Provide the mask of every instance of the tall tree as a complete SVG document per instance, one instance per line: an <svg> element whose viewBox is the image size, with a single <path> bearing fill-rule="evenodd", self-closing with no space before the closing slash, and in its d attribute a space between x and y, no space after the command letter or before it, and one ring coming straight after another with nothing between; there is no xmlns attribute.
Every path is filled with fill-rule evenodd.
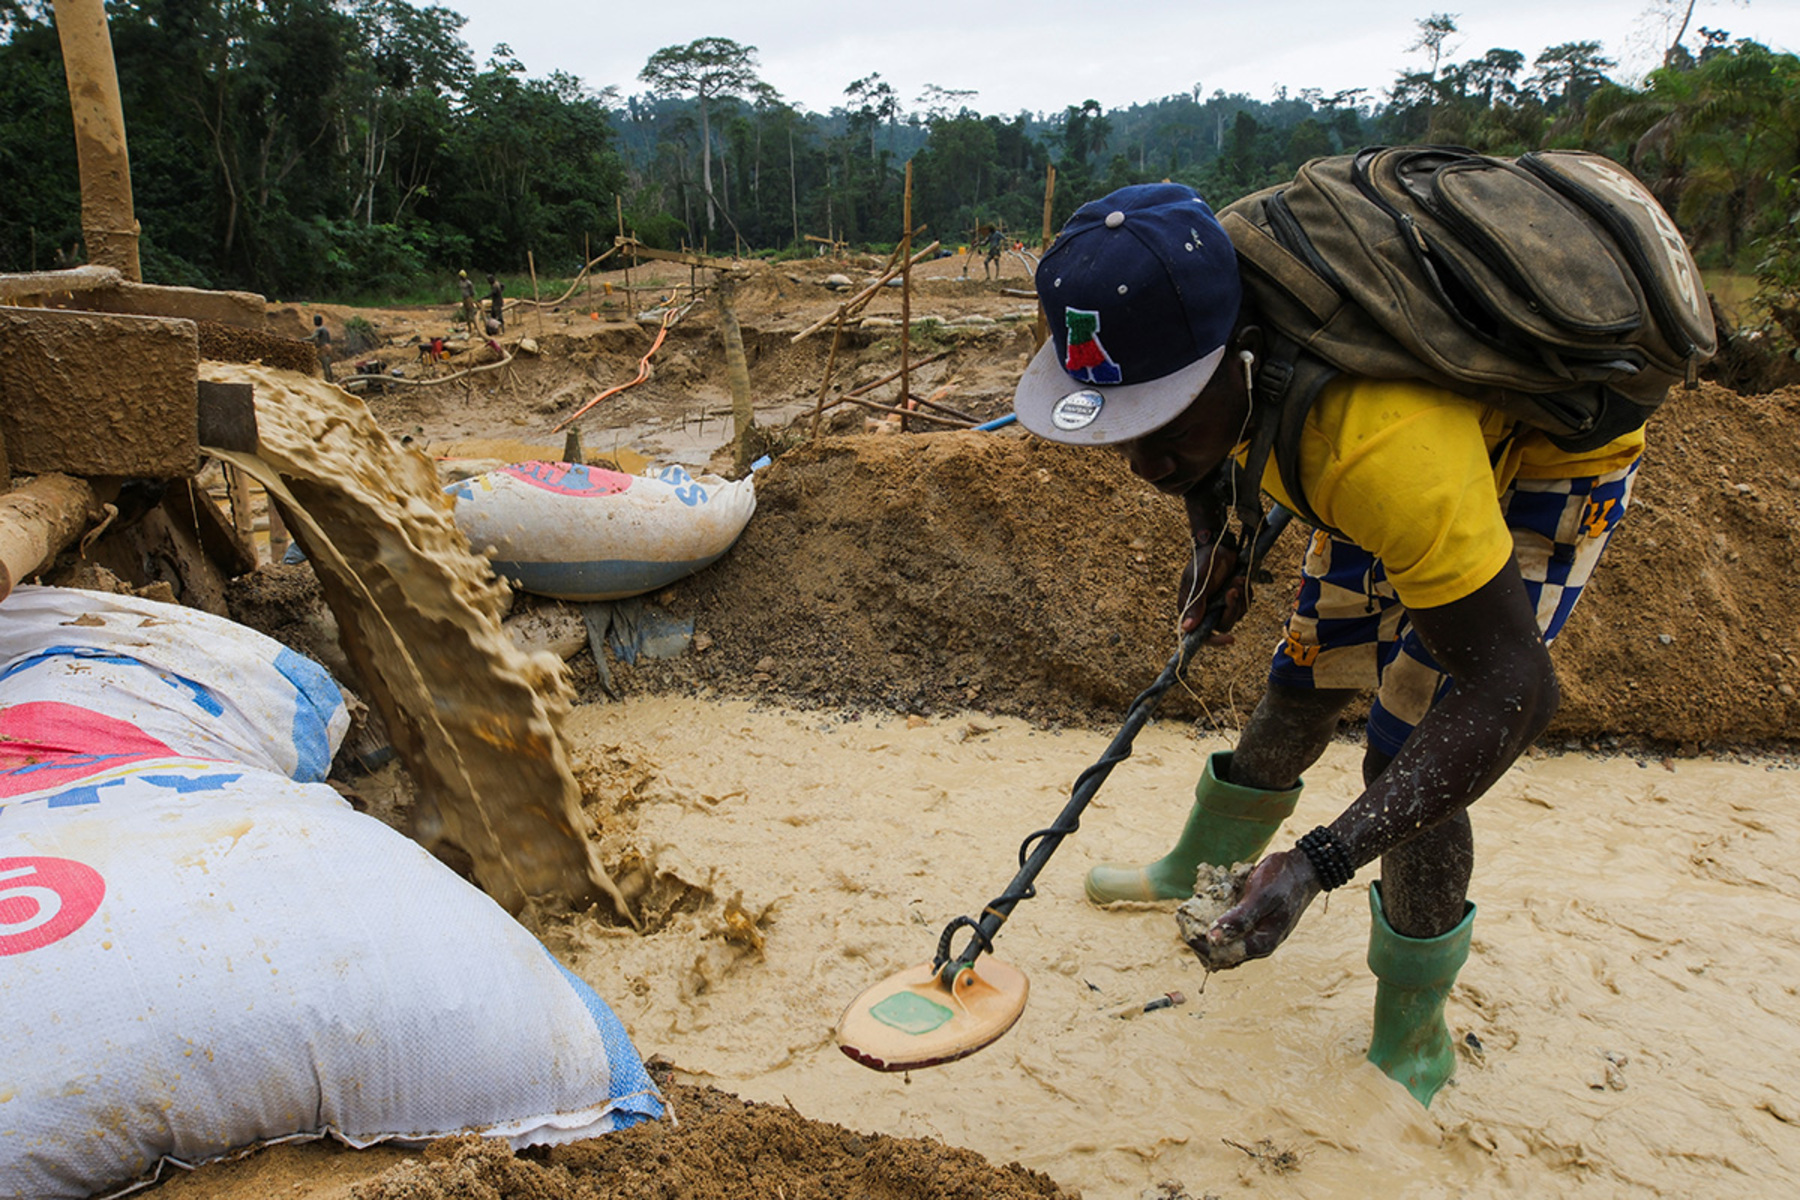
<svg viewBox="0 0 1800 1200"><path fill-rule="evenodd" d="M1547 48L1533 61L1537 69L1527 83L1553 111L1560 109L1565 118L1579 116L1589 96L1607 81L1605 72L1617 64L1600 54L1601 44L1594 40L1558 44Z"/></svg>
<svg viewBox="0 0 1800 1200"><path fill-rule="evenodd" d="M1429 78L1436 78L1443 57L1448 51L1445 42L1458 31L1456 23L1459 14L1433 13L1427 18L1416 20L1419 31L1418 39L1407 49L1411 50L1424 50L1430 59Z"/></svg>
<svg viewBox="0 0 1800 1200"><path fill-rule="evenodd" d="M876 72L849 84L845 90L846 97L855 106L851 111L850 121L853 127L867 127L871 163L879 161L875 132L885 124L889 129L889 150L892 151L892 126L902 113L897 91Z"/></svg>
<svg viewBox="0 0 1800 1200"><path fill-rule="evenodd" d="M344 139L350 153L360 156L360 179L349 214L367 225L377 224L377 191L388 176L390 152L400 150L393 165L394 194L384 206L382 216L395 223L428 187L437 156L431 152L444 136L450 117L449 98L467 89L474 66L458 34L465 18L441 6L418 9L402 0L353 0L347 6L357 26L361 42L349 53Z"/></svg>
<svg viewBox="0 0 1800 1200"><path fill-rule="evenodd" d="M711 168L710 104L716 98L741 95L755 89L760 81L756 72L756 48L723 37L704 37L682 46L664 47L653 54L638 76L657 95L694 96L701 114L702 178L706 194L707 231L710 235L716 225Z"/></svg>

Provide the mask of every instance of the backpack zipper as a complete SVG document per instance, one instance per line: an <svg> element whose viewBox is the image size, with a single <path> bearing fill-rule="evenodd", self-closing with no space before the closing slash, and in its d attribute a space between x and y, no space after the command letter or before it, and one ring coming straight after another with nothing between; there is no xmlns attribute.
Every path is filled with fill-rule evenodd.
<svg viewBox="0 0 1800 1200"><path fill-rule="evenodd" d="M1271 233L1279 244L1291 254L1303 260L1312 271L1341 295L1347 294L1340 278L1314 246L1285 199L1285 188L1270 195L1265 203Z"/></svg>

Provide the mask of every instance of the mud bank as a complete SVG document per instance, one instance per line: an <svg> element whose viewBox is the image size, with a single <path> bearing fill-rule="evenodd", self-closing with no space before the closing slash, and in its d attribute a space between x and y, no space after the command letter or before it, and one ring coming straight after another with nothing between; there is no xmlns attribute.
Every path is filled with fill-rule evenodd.
<svg viewBox="0 0 1800 1200"><path fill-rule="evenodd" d="M1008 433L836 438L788 452L758 476L759 510L727 558L660 598L711 640L703 653L640 671L641 689L698 691L885 712L934 713L969 707L1046 723L1112 724L1173 650L1173 592L1187 548L1179 506L1132 478L1116 455L1082 452ZM1752 398L1708 386L1676 394L1657 417L1633 509L1554 652L1565 691L1549 742L1648 739L1676 752L1793 738L1800 727L1800 643L1790 614L1800 562L1800 388ZM1296 574L1302 536L1292 531L1271 557L1273 575L1232 647L1206 655L1164 702L1164 713L1224 728L1239 724L1256 702Z"/></svg>

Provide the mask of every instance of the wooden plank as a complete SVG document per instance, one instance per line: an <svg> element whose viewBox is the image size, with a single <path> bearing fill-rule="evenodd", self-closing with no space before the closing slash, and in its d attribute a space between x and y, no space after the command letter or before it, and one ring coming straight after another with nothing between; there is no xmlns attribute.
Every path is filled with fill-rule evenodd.
<svg viewBox="0 0 1800 1200"><path fill-rule="evenodd" d="M629 237L621 236L615 238L615 245L639 260L663 261L707 269L726 271L737 269L739 265L736 260L682 252L674 252L650 248Z"/></svg>

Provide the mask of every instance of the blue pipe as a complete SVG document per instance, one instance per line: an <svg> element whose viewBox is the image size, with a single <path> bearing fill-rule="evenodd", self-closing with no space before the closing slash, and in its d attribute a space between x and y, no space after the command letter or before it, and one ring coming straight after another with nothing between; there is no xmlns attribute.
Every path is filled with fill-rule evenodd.
<svg viewBox="0 0 1800 1200"><path fill-rule="evenodd" d="M975 431L993 431L1011 424L1017 420L1017 414L1008 414L1004 416L973 427Z"/></svg>

